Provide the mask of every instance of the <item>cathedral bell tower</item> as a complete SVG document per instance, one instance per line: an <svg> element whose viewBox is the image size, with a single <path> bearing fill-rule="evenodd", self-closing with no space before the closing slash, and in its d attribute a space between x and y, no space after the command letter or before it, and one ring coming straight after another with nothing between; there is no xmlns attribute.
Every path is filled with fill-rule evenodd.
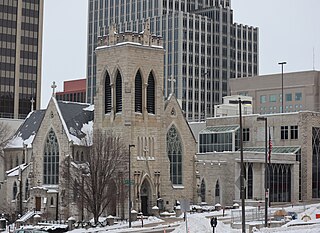
<svg viewBox="0 0 320 233"><path fill-rule="evenodd" d="M151 209L156 203L161 193L160 187L161 175L169 172L161 172L161 168L158 164L162 164L166 155L165 138L166 133L163 126L164 106L163 87L164 51L161 37L150 34L150 25L148 20L144 26L144 31L140 33L127 32L121 33L116 32L115 26L110 26L108 35L99 38L99 46L96 50L97 62L97 94L95 100L95 120L94 129L106 130L110 130L116 135L123 139L127 146L132 145L136 145L131 150L131 167L132 191L133 209L140 211L145 215L151 214Z"/></svg>

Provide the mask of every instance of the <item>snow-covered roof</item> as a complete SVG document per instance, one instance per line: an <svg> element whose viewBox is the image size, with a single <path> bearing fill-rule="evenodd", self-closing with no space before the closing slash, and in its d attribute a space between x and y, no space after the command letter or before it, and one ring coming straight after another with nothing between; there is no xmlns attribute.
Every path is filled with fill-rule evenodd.
<svg viewBox="0 0 320 233"><path fill-rule="evenodd" d="M28 145L26 146L31 149L33 141L36 134L37 133L42 121L45 114L45 110L38 110L30 113L11 139L10 139L5 147L6 148L23 148L24 145Z"/></svg>
<svg viewBox="0 0 320 233"><path fill-rule="evenodd" d="M53 100L58 112L69 141L73 141L74 145L91 145L91 137L93 129L94 109L94 105L64 101L57 101L53 96L52 100ZM10 139L5 148L22 148L25 144L29 148L31 148L34 139L40 127L45 114L46 110L38 110L30 113L22 124L11 139Z"/></svg>
<svg viewBox="0 0 320 233"><path fill-rule="evenodd" d="M30 164L22 164L20 165L15 167L7 171L6 172L7 176L10 177L18 176L20 171L19 172L20 168L22 173L29 165Z"/></svg>
<svg viewBox="0 0 320 233"><path fill-rule="evenodd" d="M93 129L94 111L94 105L73 102L61 101L57 101L54 97L53 99L56 104L57 109L62 121L63 126L67 134L69 141L73 141L74 145L89 145L93 142L90 141Z"/></svg>

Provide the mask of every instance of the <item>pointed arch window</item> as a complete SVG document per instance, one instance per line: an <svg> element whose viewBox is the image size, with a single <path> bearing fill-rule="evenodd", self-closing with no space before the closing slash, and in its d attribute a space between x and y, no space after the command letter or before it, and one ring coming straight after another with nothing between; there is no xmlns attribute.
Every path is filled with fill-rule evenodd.
<svg viewBox="0 0 320 233"><path fill-rule="evenodd" d="M200 192L201 202L206 202L206 197L205 199L206 193L206 187L204 179L203 178L201 184L200 188Z"/></svg>
<svg viewBox="0 0 320 233"><path fill-rule="evenodd" d="M151 71L148 78L147 95L147 109L148 113L156 114L155 113L155 82L154 77Z"/></svg>
<svg viewBox="0 0 320 233"><path fill-rule="evenodd" d="M175 126L172 126L167 133L167 153L169 158L170 164L170 177L172 184L177 185L181 185L182 183L182 154L183 156L181 138Z"/></svg>
<svg viewBox="0 0 320 233"><path fill-rule="evenodd" d="M30 194L29 184L29 180L27 179L26 178L25 189L25 200L27 200L29 198Z"/></svg>
<svg viewBox="0 0 320 233"><path fill-rule="evenodd" d="M220 197L220 189L219 180L217 180L215 187L215 197Z"/></svg>
<svg viewBox="0 0 320 233"><path fill-rule="evenodd" d="M13 185L13 189L12 192L13 190L12 195L13 195L12 198L14 201L16 199L18 190L17 188L17 184L15 181Z"/></svg>
<svg viewBox="0 0 320 233"><path fill-rule="evenodd" d="M122 80L120 72L118 70L116 78L116 91L115 89L116 93L116 113L117 113L122 111Z"/></svg>
<svg viewBox="0 0 320 233"><path fill-rule="evenodd" d="M50 205L53 206L54 206L54 200L52 196L50 200Z"/></svg>
<svg viewBox="0 0 320 233"><path fill-rule="evenodd" d="M140 71L138 71L135 77L135 112L138 112L142 113L142 80Z"/></svg>
<svg viewBox="0 0 320 233"><path fill-rule="evenodd" d="M47 137L44 149L44 154L43 173L44 175L43 180L44 184L59 184L59 148L58 141L56 135L52 129L50 129L50 130Z"/></svg>
<svg viewBox="0 0 320 233"><path fill-rule="evenodd" d="M112 102L111 92L110 79L109 73L107 71L105 79L105 114L109 113L111 112Z"/></svg>

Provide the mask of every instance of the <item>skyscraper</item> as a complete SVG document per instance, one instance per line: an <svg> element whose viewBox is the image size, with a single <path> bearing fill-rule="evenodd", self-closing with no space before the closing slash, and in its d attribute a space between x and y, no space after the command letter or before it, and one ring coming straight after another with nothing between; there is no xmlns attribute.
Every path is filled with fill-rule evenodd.
<svg viewBox="0 0 320 233"><path fill-rule="evenodd" d="M254 27L233 23L233 11L231 7L231 0L217 0L213 1L203 0L122 0L118 1L112 0L99 1L95 0L89 0L87 76L87 101L93 103L96 90L96 58L94 52L97 45L97 37L108 33L109 25L115 24L118 32L131 31L141 32L145 21L150 19L150 29L154 34L162 35L165 50L164 67L164 93L166 97L173 92L180 101L189 121L197 121L214 115L214 105L222 102L222 97L229 94L229 78L252 76L258 74L258 29Z"/></svg>
<svg viewBox="0 0 320 233"><path fill-rule="evenodd" d="M43 0L0 0L0 90L0 117L9 118L25 118L30 111L32 106L34 110L40 108L41 78L42 37L43 19Z"/></svg>

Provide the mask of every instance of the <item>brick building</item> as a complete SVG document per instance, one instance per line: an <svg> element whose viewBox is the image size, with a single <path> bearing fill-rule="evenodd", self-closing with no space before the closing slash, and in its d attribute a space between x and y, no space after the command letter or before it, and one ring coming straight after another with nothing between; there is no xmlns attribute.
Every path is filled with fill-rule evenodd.
<svg viewBox="0 0 320 233"><path fill-rule="evenodd" d="M56 95L56 99L59 100L84 103L86 102L86 79L79 79L77 80L64 81L64 88L63 92L57 92Z"/></svg>

